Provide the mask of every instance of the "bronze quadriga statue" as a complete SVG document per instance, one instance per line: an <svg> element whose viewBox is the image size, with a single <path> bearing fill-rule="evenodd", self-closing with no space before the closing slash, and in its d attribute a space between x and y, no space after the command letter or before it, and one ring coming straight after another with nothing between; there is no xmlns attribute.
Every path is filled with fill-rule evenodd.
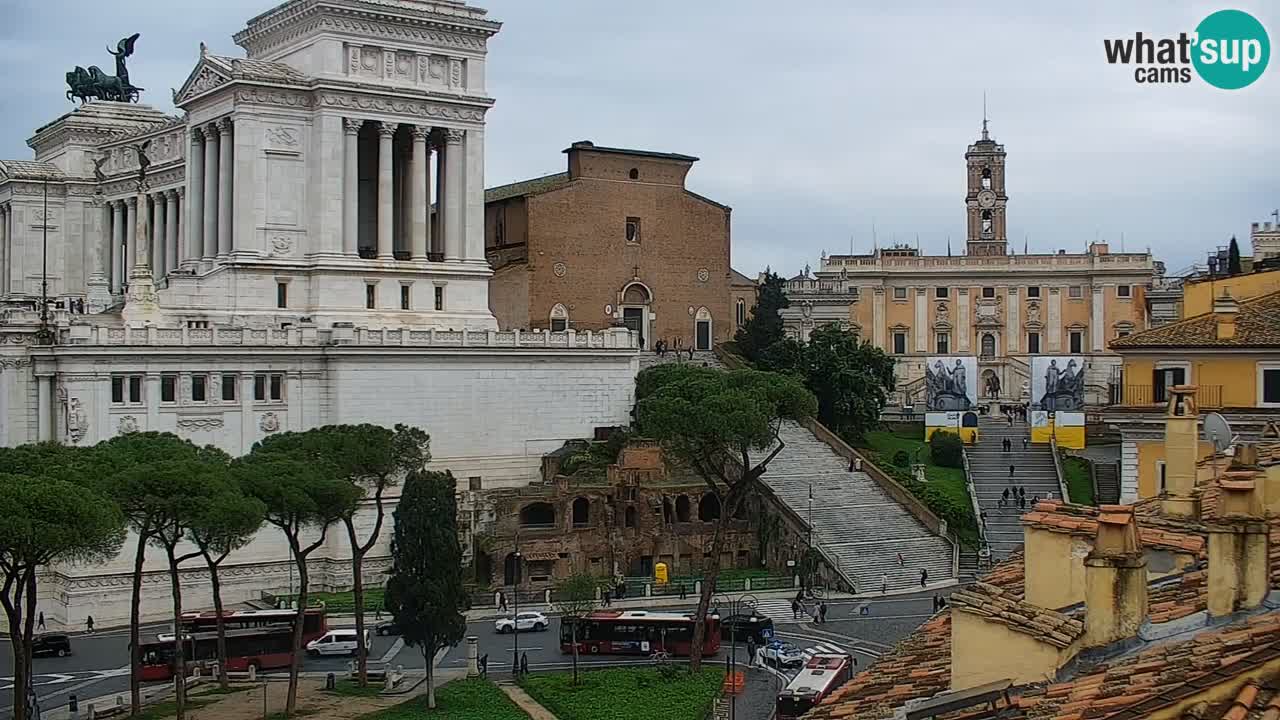
<svg viewBox="0 0 1280 720"><path fill-rule="evenodd" d="M68 100L79 98L82 104L91 99L97 99L122 102L137 102L143 89L132 85L129 80L126 60L133 54L134 46L140 34L136 33L119 41L116 50L107 49L115 57L116 67L116 75L107 75L97 66L90 66L87 70L77 65L73 71L66 73L66 81L69 88L66 93Z"/></svg>

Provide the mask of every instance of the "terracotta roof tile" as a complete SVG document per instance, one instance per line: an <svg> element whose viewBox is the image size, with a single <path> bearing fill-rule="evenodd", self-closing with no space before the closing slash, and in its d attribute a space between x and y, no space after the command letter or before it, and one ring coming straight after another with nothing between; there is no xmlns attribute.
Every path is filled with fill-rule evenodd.
<svg viewBox="0 0 1280 720"><path fill-rule="evenodd" d="M1217 320L1212 312L1204 314L1113 340L1110 347L1119 351L1136 348L1239 347L1280 347L1280 293L1272 293L1244 301L1238 304L1235 336L1228 339L1218 339Z"/></svg>
<svg viewBox="0 0 1280 720"><path fill-rule="evenodd" d="M966 612L1005 625L1013 630L1033 637L1060 648L1067 648L1084 633L1084 624L1079 620L1053 610L1045 609L1027 602L1004 589L984 583L979 582L951 594L950 601L953 612Z"/></svg>
<svg viewBox="0 0 1280 720"><path fill-rule="evenodd" d="M536 194L559 188L571 182L567 171L496 187L485 189L485 203L495 202L512 198Z"/></svg>

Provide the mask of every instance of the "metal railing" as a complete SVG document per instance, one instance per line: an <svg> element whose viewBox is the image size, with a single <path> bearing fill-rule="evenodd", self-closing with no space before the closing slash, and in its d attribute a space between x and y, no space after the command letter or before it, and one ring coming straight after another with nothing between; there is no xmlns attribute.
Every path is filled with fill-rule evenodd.
<svg viewBox="0 0 1280 720"><path fill-rule="evenodd" d="M967 448L962 448L962 456L966 482L966 487L970 498L978 533L979 541L979 548L987 547L986 528L983 520L981 507L977 497L976 488L973 482L971 473L969 460L967 452Z"/></svg>
<svg viewBox="0 0 1280 720"><path fill-rule="evenodd" d="M1111 385L1110 390L1110 405L1135 407L1144 406L1162 406L1168 401L1168 387L1148 385L1127 385ZM1195 396L1197 406L1202 409L1222 407L1223 385L1198 385Z"/></svg>

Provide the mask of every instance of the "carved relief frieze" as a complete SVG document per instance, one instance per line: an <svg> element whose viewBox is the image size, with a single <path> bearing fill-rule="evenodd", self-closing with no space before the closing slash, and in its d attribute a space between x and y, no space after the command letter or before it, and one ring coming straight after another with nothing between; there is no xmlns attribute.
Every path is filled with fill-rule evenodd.
<svg viewBox="0 0 1280 720"><path fill-rule="evenodd" d="M269 146L280 148L293 149L299 145L300 131L297 127L268 127L265 131L265 135L266 141Z"/></svg>
<svg viewBox="0 0 1280 720"><path fill-rule="evenodd" d="M383 113L392 113L432 119L449 120L461 122L483 122L485 115L485 109L464 108L428 102L395 98L368 97L348 94L328 93L320 93L319 102L324 106Z"/></svg>
<svg viewBox="0 0 1280 720"><path fill-rule="evenodd" d="M458 58L450 58L449 63L449 81L448 85L451 90L461 90L463 87L463 67L462 60Z"/></svg>
<svg viewBox="0 0 1280 720"><path fill-rule="evenodd" d="M177 427L184 430L209 431L219 429L224 426L224 420L220 417L182 417L177 420Z"/></svg>
<svg viewBox="0 0 1280 720"><path fill-rule="evenodd" d="M127 434L139 432L139 425L136 417L132 415L127 415L120 418L118 422L118 430L119 434Z"/></svg>
<svg viewBox="0 0 1280 720"><path fill-rule="evenodd" d="M274 235L269 239L267 255L273 257L287 257L292 256L295 245L293 238L287 235Z"/></svg>
<svg viewBox="0 0 1280 720"><path fill-rule="evenodd" d="M245 88L237 91L236 96L237 102L285 107L306 108L312 107L312 99L309 94L260 88Z"/></svg>
<svg viewBox="0 0 1280 720"><path fill-rule="evenodd" d="M262 431L269 434L278 431L281 427L278 415L274 412L268 412L263 414L260 420L259 426Z"/></svg>

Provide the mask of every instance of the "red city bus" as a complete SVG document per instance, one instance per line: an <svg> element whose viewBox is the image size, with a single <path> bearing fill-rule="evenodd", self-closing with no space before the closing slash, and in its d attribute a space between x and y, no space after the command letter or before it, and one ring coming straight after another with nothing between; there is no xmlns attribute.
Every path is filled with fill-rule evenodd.
<svg viewBox="0 0 1280 720"><path fill-rule="evenodd" d="M226 669L231 672L245 672L251 665L258 670L289 667L291 659L292 630L287 624L256 628L245 628L226 631L227 658ZM174 675L174 644L172 635L161 634L157 641L145 643L141 646L142 656L140 678L145 681L157 681L170 680ZM183 635L187 673L195 666L208 667L218 661L217 632L198 632Z"/></svg>
<svg viewBox="0 0 1280 720"><path fill-rule="evenodd" d="M296 610L276 610L255 610L223 612L223 626L228 631L235 630L273 628L283 626L292 627L296 617ZM217 612L190 612L182 614L182 624L184 633L217 632ZM324 608L307 608L304 614L303 645L322 636L328 631Z"/></svg>
<svg viewBox="0 0 1280 720"><path fill-rule="evenodd" d="M804 667L777 697L775 720L796 720L836 689L851 679L856 662L850 655L830 654L814 654Z"/></svg>
<svg viewBox="0 0 1280 720"><path fill-rule="evenodd" d="M663 651L675 656L688 656L691 652L695 621L691 614L661 613L634 610L597 610L577 621L577 639L579 653L599 654L646 655ZM718 652L721 641L718 616L707 616L703 649L705 655L712 655ZM573 653L573 618L561 618L561 649L563 653Z"/></svg>

